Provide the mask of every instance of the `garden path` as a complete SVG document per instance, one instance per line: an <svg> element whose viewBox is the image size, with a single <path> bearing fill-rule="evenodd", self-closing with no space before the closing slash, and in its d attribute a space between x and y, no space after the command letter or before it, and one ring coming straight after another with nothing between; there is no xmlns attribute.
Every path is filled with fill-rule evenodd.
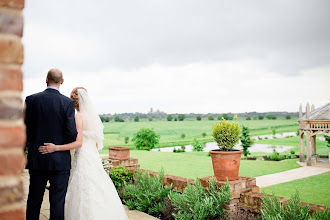
<svg viewBox="0 0 330 220"><path fill-rule="evenodd" d="M256 182L257 186L261 188L282 183L304 178L329 172L330 172L330 167L321 166L317 167L313 166L305 166L303 167L294 169L282 172L256 177Z"/></svg>
<svg viewBox="0 0 330 220"><path fill-rule="evenodd" d="M125 206L124 205L126 213L130 220L156 220L157 218L151 216L145 213L137 211L138 210L130 210ZM48 190L45 190L44 198L43 201L40 213L40 220L48 220L49 218L50 213L49 210L49 194ZM24 170L23 174L22 175L23 184L24 194L24 201L26 204L29 188L29 175L28 170Z"/></svg>

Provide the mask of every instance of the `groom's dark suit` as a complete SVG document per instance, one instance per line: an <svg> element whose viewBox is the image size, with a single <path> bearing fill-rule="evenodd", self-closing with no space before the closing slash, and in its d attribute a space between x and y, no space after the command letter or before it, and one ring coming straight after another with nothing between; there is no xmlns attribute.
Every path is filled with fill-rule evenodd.
<svg viewBox="0 0 330 220"><path fill-rule="evenodd" d="M70 151L60 151L43 155L37 149L45 143L53 143L57 145L67 144L76 140L77 132L74 116L75 112L73 100L61 94L56 90L48 87L45 91L28 96L25 101L26 106L25 115L26 132L27 136L28 160L27 169L29 169L30 179L29 194L27 204L27 220L32 220L39 219L39 215L45 189L48 179L50 183L49 195L50 205L50 220L64 219L64 205L71 165L71 158Z"/></svg>

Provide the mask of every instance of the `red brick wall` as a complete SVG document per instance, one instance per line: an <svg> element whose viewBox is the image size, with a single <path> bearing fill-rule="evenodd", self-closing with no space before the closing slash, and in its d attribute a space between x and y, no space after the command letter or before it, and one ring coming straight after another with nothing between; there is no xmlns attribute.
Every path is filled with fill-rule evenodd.
<svg viewBox="0 0 330 220"><path fill-rule="evenodd" d="M21 178L21 174L25 161L23 150L25 139L25 129L23 121L21 92L23 88L21 65L23 64L23 46L21 42L23 31L23 19L22 12L24 5L24 0L0 0L0 220L4 219L9 220L19 220L25 218L25 207L23 201L23 186Z"/></svg>

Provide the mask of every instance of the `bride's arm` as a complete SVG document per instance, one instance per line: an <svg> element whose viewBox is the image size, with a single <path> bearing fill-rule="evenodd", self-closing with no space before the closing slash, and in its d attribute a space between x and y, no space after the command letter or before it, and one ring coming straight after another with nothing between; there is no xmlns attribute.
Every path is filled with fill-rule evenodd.
<svg viewBox="0 0 330 220"><path fill-rule="evenodd" d="M56 151L63 151L75 149L80 148L82 145L82 118L80 113L77 113L75 116L76 126L78 133L78 134L75 141L71 143L63 145L56 145L52 143L44 143L45 146L40 146L38 150L43 154L52 153Z"/></svg>

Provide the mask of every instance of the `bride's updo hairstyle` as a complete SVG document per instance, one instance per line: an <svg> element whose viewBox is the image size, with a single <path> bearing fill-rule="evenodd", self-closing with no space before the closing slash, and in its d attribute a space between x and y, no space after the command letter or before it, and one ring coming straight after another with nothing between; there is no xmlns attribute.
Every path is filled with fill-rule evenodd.
<svg viewBox="0 0 330 220"><path fill-rule="evenodd" d="M71 93L70 98L74 100L74 104L77 111L80 111L79 105L78 90L79 89L84 89L87 93L87 90L83 87L77 87L73 89Z"/></svg>

